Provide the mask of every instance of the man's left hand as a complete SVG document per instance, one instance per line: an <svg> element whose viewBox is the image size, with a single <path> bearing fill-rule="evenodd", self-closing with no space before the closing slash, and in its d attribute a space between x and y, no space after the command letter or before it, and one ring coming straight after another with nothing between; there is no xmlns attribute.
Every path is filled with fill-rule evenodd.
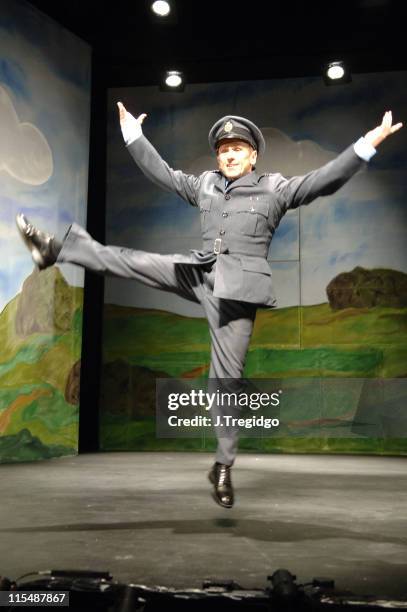
<svg viewBox="0 0 407 612"><path fill-rule="evenodd" d="M381 125L368 132L364 137L372 146L376 148L379 144L389 136L399 130L403 125L401 122L394 125L392 125L392 111L388 111L384 114Z"/></svg>

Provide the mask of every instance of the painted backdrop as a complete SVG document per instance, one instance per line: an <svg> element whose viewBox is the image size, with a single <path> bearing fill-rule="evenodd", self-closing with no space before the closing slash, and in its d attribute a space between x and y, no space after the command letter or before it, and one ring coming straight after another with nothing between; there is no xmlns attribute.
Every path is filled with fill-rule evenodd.
<svg viewBox="0 0 407 612"><path fill-rule="evenodd" d="M369 165L332 196L318 199L310 205L286 214L273 239L269 255L280 308L259 311L244 375L254 378L329 377L345 379L403 379L407 374L407 286L406 129L384 142ZM107 237L108 243L162 253L186 252L201 245L199 211L171 194L162 191L141 174L123 145L115 104L120 99L134 116L146 112L144 132L171 167L195 174L217 167L207 143L208 131L215 121L228 113L244 116L255 122L264 132L267 147L257 166L257 172L278 171L286 176L301 175L324 164L381 121L384 111L392 108L395 121L403 120L407 99L407 72L354 75L351 84L326 87L320 78L309 78L192 85L182 94L161 92L153 87L109 90ZM154 431L154 382L157 377L191 378L207 375L209 364L209 336L199 306L128 280L107 279L105 293L104 372L102 392L102 436L104 448L213 448L213 440L157 440ZM336 406L323 413L312 405L293 407L290 417L300 435L273 439L242 440L241 446L255 450L293 450L405 452L407 445L386 436L359 436L350 430L353 417ZM366 390L361 380L359 400Z"/></svg>
<svg viewBox="0 0 407 612"><path fill-rule="evenodd" d="M2 256L0 275L0 462L36 459L77 452L79 386L83 280L83 272L73 267L54 267L40 273L35 271L31 259L16 230L15 215L21 211L36 225L60 236L73 220L85 223L87 196L90 96L90 47L25 2L17 0L0 0L0 245Z"/></svg>

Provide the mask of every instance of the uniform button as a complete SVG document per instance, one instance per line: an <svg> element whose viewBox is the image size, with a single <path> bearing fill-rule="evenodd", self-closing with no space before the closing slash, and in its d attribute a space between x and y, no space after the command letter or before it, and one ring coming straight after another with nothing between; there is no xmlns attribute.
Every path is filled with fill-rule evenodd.
<svg viewBox="0 0 407 612"><path fill-rule="evenodd" d="M225 234L225 230L223 229L222 228L219 232L220 235L224 235Z"/></svg>
<svg viewBox="0 0 407 612"><path fill-rule="evenodd" d="M222 214L222 217L226 218L228 215L228 214L225 210Z"/></svg>
<svg viewBox="0 0 407 612"><path fill-rule="evenodd" d="M230 194L226 194L225 196L225 200L230 200L231 197Z"/></svg>

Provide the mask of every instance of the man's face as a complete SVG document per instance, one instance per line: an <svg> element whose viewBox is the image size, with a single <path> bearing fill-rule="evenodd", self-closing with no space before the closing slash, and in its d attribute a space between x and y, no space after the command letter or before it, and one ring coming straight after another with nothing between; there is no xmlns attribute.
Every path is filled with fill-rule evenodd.
<svg viewBox="0 0 407 612"><path fill-rule="evenodd" d="M250 172L255 164L257 157L257 152L247 142L237 139L224 140L220 142L217 151L217 159L219 169L227 179L234 180Z"/></svg>

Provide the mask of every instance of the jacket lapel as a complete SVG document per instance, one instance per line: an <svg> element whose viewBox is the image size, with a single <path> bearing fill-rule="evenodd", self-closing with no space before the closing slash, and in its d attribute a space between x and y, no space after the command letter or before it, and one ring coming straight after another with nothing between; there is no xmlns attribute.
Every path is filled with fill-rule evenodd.
<svg viewBox="0 0 407 612"><path fill-rule="evenodd" d="M226 191L226 181L224 175L219 171L217 171L216 180L214 184L214 189L222 193L223 195Z"/></svg>

